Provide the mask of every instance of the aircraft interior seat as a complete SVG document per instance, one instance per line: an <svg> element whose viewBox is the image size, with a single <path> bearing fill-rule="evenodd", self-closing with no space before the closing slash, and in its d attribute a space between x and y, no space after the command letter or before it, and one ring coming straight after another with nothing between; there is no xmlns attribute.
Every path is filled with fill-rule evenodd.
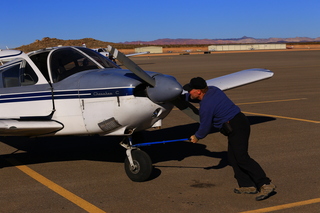
<svg viewBox="0 0 320 213"><path fill-rule="evenodd" d="M5 77L4 80L4 86L5 88L10 87L15 87L20 86L20 83L18 78L14 77Z"/></svg>

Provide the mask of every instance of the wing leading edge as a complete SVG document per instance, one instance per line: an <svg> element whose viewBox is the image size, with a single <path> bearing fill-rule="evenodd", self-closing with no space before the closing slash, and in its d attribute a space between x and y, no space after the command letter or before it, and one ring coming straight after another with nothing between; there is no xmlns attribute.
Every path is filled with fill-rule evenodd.
<svg viewBox="0 0 320 213"><path fill-rule="evenodd" d="M266 69L256 68L252 68L254 69L249 69L240 71L230 74L216 78L211 79L207 81L208 86L215 86L221 89L222 90L226 90L241 86L265 79L271 78L274 74L272 71Z"/></svg>

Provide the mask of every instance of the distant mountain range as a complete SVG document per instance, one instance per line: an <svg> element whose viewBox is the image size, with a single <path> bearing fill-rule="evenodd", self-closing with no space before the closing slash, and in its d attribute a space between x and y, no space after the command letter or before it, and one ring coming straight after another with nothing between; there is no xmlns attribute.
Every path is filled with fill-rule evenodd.
<svg viewBox="0 0 320 213"><path fill-rule="evenodd" d="M223 44L258 43L291 43L314 42L320 42L320 37L316 38L301 37L291 38L279 38L257 39L245 36L241 38L221 39L170 39L168 38L164 39L160 39L152 41L137 41L117 43L107 42L98 40L91 38L86 38L74 40L65 40L54 38L45 37L41 40L37 40L31 44L25 45L15 48L25 52L28 52L48 47L52 47L60 45L65 46L80 46L84 44L89 48L107 47L107 45L111 45L119 49L124 49L133 48L142 45L176 45L180 46L187 45L200 45Z"/></svg>
<svg viewBox="0 0 320 213"><path fill-rule="evenodd" d="M171 39L167 38L163 39L159 39L152 41L140 41L122 42L125 44L133 44L138 45L136 44L145 45L186 45L190 44L194 45L207 44L229 44L250 43L294 43L299 42L297 43L304 42L320 42L320 37L316 38L301 37L289 38L276 38L258 39L251 37L250 37L245 36L241 38L221 39Z"/></svg>

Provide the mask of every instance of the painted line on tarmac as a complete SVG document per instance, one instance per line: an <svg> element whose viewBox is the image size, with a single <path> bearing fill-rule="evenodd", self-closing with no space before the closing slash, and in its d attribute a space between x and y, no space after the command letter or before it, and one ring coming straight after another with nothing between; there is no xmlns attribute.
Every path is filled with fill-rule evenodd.
<svg viewBox="0 0 320 213"><path fill-rule="evenodd" d="M27 166L21 164L20 162L13 158L8 158L6 160L21 171L37 181L50 189L60 195L78 206L86 211L90 213L107 213L90 203L76 195L67 190L50 180L33 170Z"/></svg>
<svg viewBox="0 0 320 213"><path fill-rule="evenodd" d="M319 124L320 122L320 121L318 121L303 119L290 117L280 116L274 115L264 114L258 113L248 112L244 112L243 110L243 113L248 114L263 116L272 117L286 119L290 120L301 121L306 122Z"/></svg>
<svg viewBox="0 0 320 213"><path fill-rule="evenodd" d="M315 198L317 199L312 199L298 202L292 203L281 205L270 207L255 210L240 212L241 213L262 213L275 211L297 207L307 205L318 203L320 203L320 198Z"/></svg>
<svg viewBox="0 0 320 213"><path fill-rule="evenodd" d="M256 102L240 103L235 105L245 105L254 104L269 103L285 102L294 101L305 100L308 98L299 98L297 99L286 99L280 100L264 101Z"/></svg>
<svg viewBox="0 0 320 213"><path fill-rule="evenodd" d="M247 112L243 112L243 113L256 115L272 117L286 119L300 121L312 123L320 123L320 121L317 121L304 119L289 117L273 115L263 114L259 113ZM292 99L276 100L270 101L252 102L236 104L239 105L258 104L263 103L272 103L283 102L294 101L305 100L308 98L300 98L296 99Z"/></svg>

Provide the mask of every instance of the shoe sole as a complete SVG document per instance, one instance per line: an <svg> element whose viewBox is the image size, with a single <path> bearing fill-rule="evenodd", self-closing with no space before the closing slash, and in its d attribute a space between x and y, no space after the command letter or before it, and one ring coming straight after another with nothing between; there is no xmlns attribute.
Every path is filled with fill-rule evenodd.
<svg viewBox="0 0 320 213"><path fill-rule="evenodd" d="M260 201L264 200L268 198L276 193L274 189L273 191L272 191L266 195L261 195L256 197L256 201Z"/></svg>

